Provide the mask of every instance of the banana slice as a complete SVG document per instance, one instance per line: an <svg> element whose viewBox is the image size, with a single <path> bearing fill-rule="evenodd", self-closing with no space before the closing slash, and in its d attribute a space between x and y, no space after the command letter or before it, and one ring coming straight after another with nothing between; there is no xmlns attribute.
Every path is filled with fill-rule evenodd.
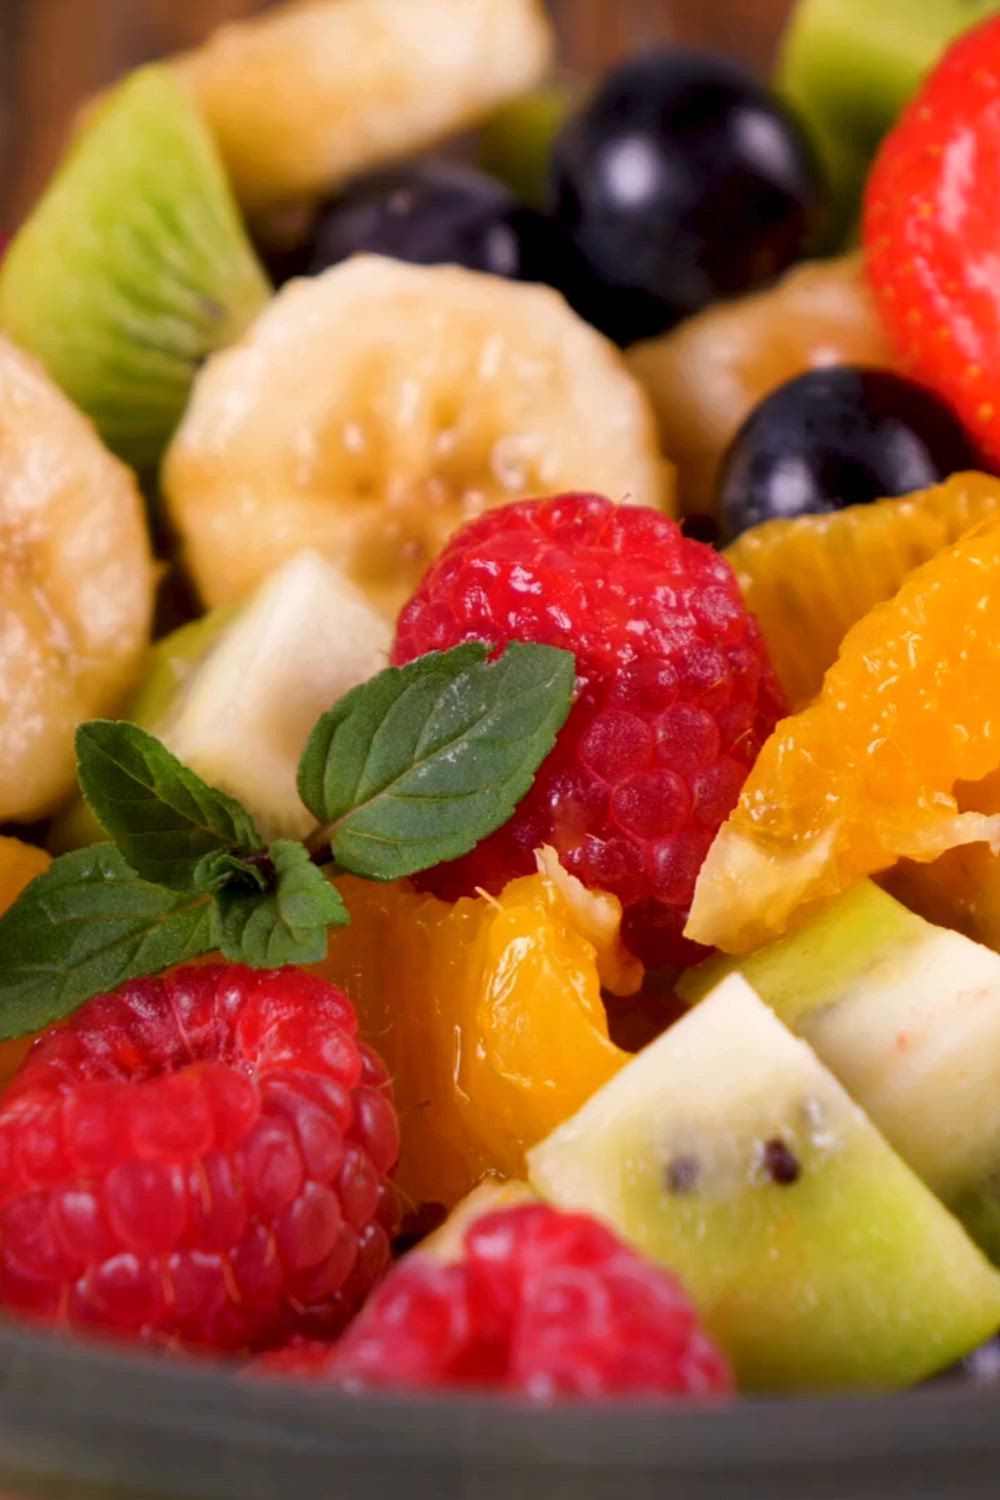
<svg viewBox="0 0 1000 1500"><path fill-rule="evenodd" d="M448 266L418 267L375 256L358 256L314 279L289 282L238 344L208 360L163 466L163 488L190 570L208 606L236 600L283 558L309 547L331 558L390 616L400 607L455 527L483 510L511 499L581 488L664 508L671 502L671 476L660 457L654 420L646 397L614 347L571 311L557 292Z"/></svg>
<svg viewBox="0 0 1000 1500"><path fill-rule="evenodd" d="M539 0L301 0L216 31L202 47L175 60L177 68L192 84L230 172L238 197L249 212L329 191L353 175L390 159L412 154L476 122L499 103L536 83L546 70L552 51L552 33Z"/></svg>
<svg viewBox="0 0 1000 1500"><path fill-rule="evenodd" d="M73 735L78 721L110 712L135 683L150 632L154 589L154 572L141 499L132 473L103 448L89 422L71 405L34 360L0 336L0 820L30 821L50 813L72 790L75 778Z"/></svg>

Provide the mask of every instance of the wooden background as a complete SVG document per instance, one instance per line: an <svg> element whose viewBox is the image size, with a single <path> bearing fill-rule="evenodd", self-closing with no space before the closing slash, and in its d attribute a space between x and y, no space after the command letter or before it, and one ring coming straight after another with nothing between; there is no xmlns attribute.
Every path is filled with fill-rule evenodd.
<svg viewBox="0 0 1000 1500"><path fill-rule="evenodd" d="M68 119L79 102L91 92L136 63L192 43L220 22L264 8L268 0L0 0L0 225L14 226L33 198L59 150ZM671 38L723 47L764 69L790 0L549 0L560 30L564 60L573 67L592 72L635 45Z"/></svg>

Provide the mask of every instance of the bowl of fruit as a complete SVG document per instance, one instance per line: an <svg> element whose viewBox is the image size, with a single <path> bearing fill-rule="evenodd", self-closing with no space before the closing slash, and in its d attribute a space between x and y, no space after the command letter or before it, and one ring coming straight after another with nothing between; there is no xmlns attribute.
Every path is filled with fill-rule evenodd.
<svg viewBox="0 0 1000 1500"><path fill-rule="evenodd" d="M60 162L0 262L0 1479L8 1495L377 1496L983 1496L994 1493L1000 1314L1000 683L1000 7L971 0L798 0L767 82L722 55L674 46L642 49L587 83L559 73L548 14L536 0L299 0L218 30L193 51L140 67L84 106Z"/></svg>

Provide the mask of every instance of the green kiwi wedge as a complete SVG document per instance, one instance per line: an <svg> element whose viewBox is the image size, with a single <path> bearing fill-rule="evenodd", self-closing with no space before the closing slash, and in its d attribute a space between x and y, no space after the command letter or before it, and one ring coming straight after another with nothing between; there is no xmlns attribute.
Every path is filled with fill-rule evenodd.
<svg viewBox="0 0 1000 1500"><path fill-rule="evenodd" d="M195 373L205 356L238 338L270 296L270 285L254 254L213 143L192 96L168 68L152 66L133 73L97 107L79 133L37 205L13 241L0 268L0 328L41 360L60 387L93 419L107 446L140 471L152 471L184 408Z"/></svg>

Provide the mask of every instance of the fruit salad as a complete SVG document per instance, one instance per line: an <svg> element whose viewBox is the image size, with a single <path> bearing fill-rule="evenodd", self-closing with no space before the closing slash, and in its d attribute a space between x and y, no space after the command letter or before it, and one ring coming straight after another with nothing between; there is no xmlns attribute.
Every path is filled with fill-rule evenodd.
<svg viewBox="0 0 1000 1500"><path fill-rule="evenodd" d="M741 1393L895 1389L975 1368L1000 1328L1000 121L1000 5L949 0L798 0L770 81L726 58L667 45L625 58L590 83L560 75L541 0L298 0L221 29L193 52L142 67L84 105L65 156L0 261L0 1316L45 1331L231 1367L234 1380L308 1381L320 1389L503 1392L528 1401L730 1402Z"/></svg>

